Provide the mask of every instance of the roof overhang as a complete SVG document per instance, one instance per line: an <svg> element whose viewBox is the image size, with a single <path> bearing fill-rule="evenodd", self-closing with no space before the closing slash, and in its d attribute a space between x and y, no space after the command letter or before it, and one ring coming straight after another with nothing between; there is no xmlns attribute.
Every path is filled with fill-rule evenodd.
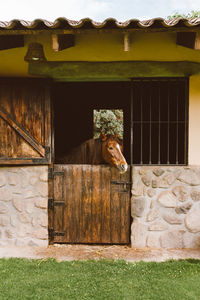
<svg viewBox="0 0 200 300"><path fill-rule="evenodd" d="M70 31L95 30L132 30L130 31L139 30L143 30L147 31L156 30L193 30L200 30L200 18L193 18L189 19L179 18L169 20L165 20L161 18L157 18L148 20L141 21L136 19L132 19L124 22L120 22L113 18L109 18L102 22L97 22L92 20L88 18L83 19L79 21L75 21L64 18L59 18L52 22L40 19L37 19L33 21L15 20L8 22L4 22L0 21L0 34L12 34L16 33L25 34L31 34L36 31L50 31L59 32Z"/></svg>

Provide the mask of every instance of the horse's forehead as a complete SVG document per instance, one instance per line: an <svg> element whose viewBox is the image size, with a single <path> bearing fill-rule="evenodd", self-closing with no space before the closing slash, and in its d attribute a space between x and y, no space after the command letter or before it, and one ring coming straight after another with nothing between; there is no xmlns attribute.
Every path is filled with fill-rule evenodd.
<svg viewBox="0 0 200 300"><path fill-rule="evenodd" d="M108 147L112 147L119 150L120 152L122 147L118 142L119 141L113 140L109 140L107 144Z"/></svg>
<svg viewBox="0 0 200 300"><path fill-rule="evenodd" d="M107 144L110 146L113 145L113 146L117 146L118 144L119 143L115 140L108 140Z"/></svg>

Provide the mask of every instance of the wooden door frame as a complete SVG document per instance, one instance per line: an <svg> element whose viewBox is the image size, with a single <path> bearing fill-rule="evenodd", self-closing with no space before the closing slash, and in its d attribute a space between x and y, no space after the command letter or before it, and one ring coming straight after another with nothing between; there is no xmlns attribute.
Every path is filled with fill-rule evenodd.
<svg viewBox="0 0 200 300"><path fill-rule="evenodd" d="M52 161L51 159L51 164L48 165L48 191L49 189L48 196L49 194L48 203L48 230L49 234L48 236L49 240L49 244L54 244L53 237L53 233L54 227L53 229L54 223L54 212L52 208L53 190L53 173L54 165L56 165L54 161L55 161L55 126L54 128L55 122L55 115L52 96L51 99L51 124L52 128L51 133L51 142L52 140L51 147L51 155ZM129 239L131 235L131 218L132 220L131 213L131 188L129 189L130 193L129 195L130 199L130 218L129 235ZM129 168L129 174L130 182L132 182L132 166L130 163ZM61 234L62 236L62 233L58 233L58 235ZM131 105L131 100L130 102L130 107ZM131 159L131 154L130 157ZM129 242L130 244L130 239Z"/></svg>

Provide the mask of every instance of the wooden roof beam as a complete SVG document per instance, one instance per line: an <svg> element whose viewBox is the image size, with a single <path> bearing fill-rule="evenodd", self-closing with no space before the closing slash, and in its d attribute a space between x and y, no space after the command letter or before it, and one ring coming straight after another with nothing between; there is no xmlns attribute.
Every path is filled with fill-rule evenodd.
<svg viewBox="0 0 200 300"><path fill-rule="evenodd" d="M75 45L75 35L73 34L53 34L52 37L52 47L54 51L61 51L68 48L76 46Z"/></svg>
<svg viewBox="0 0 200 300"><path fill-rule="evenodd" d="M130 47L131 43L130 38L130 33L126 32L125 34L124 32L124 51L126 52L130 51Z"/></svg>
<svg viewBox="0 0 200 300"><path fill-rule="evenodd" d="M200 33L198 32L177 32L177 36L176 43L177 45L185 47L196 50L200 50Z"/></svg>
<svg viewBox="0 0 200 300"><path fill-rule="evenodd" d="M4 50L11 49L15 48L24 47L24 35L0 35L0 50Z"/></svg>

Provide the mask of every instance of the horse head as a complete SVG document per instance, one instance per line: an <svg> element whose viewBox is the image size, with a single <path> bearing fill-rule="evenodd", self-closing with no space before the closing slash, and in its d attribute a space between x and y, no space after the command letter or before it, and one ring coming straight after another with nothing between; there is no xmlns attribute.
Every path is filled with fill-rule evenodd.
<svg viewBox="0 0 200 300"><path fill-rule="evenodd" d="M102 144L102 156L105 161L111 165L117 168L121 174L125 173L127 171L128 167L126 160L123 155L122 153L122 149L123 147L122 143L117 136L108 135L103 135L101 136Z"/></svg>

